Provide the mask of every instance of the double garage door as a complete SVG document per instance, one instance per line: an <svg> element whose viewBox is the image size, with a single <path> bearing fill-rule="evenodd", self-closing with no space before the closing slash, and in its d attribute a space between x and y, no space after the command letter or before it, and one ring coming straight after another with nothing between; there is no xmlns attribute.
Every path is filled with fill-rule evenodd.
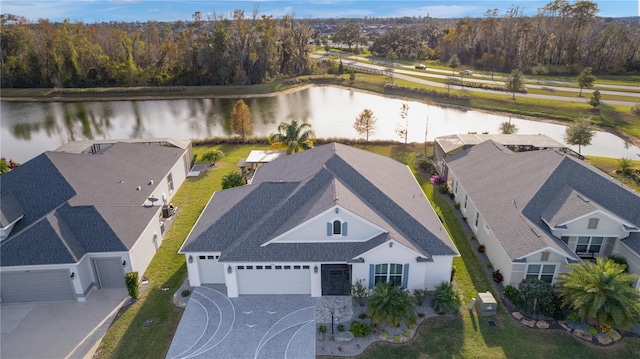
<svg viewBox="0 0 640 359"><path fill-rule="evenodd" d="M59 301L63 301L76 300L72 283L71 274L68 269L62 269L58 270L40 270L9 272L2 272L0 278L0 294L3 303L18 302Z"/></svg>
<svg viewBox="0 0 640 359"><path fill-rule="evenodd" d="M247 294L311 294L310 273L309 266L287 265L274 265L258 266L255 265L251 266L236 266L237 269L238 291L240 295Z"/></svg>

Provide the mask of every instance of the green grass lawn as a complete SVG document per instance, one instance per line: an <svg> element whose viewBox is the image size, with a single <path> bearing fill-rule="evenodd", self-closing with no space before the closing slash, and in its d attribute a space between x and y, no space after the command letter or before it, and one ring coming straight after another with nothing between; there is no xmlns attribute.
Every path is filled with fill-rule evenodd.
<svg viewBox="0 0 640 359"><path fill-rule="evenodd" d="M251 149L266 149L267 145L244 145L228 146L223 145L212 147L196 147L193 152L200 156L209 148L219 148L226 154L226 158L217 162L215 168L205 172L196 178L188 178L175 195L171 202L180 208L174 223L144 275L149 279L150 283L148 288L141 298L113 322L97 351L96 358L164 358L184 310L175 308L171 302L172 296L185 279L187 274L184 256L176 254L215 190L221 189L221 176L230 171L238 171L237 162L248 155ZM148 319L154 322L148 327L143 326ZM167 286L169 291L161 291Z"/></svg>
<svg viewBox="0 0 640 359"><path fill-rule="evenodd" d="M96 358L164 358L183 312L171 305L171 298L186 277L186 268L183 256L176 253L214 191L221 189L221 177L229 171L235 171L238 160L247 156L252 149L266 149L268 145L219 145L195 147L194 152L200 156L211 148L219 148L228 156L217 163L217 167L204 173L200 177L187 179L171 202L181 208L174 223L145 274L150 281L149 287L139 300L114 321L98 349ZM427 320L419 329L415 339L406 345L388 344L375 344L362 354L360 358L626 358L635 358L640 350L640 338L627 338L610 348L596 348L558 330L538 331L522 327L500 306L496 320L498 325L494 328L488 326L486 318L480 318L464 309L458 317L439 317ZM416 177L430 201L443 216L445 225L462 256L453 260L456 267L455 281L463 296L464 308L477 292L494 291L482 264L456 217L455 210L444 196L434 191L428 177L418 173ZM385 145L362 144L356 147L393 158L408 165L413 162L414 154L424 150L423 144L403 144ZM148 328L143 325L148 320L154 321ZM170 291L161 291L167 286Z"/></svg>

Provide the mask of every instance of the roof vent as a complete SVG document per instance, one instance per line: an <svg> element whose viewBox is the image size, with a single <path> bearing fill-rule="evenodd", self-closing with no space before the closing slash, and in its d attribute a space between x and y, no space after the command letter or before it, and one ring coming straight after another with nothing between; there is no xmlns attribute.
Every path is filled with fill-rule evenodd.
<svg viewBox="0 0 640 359"><path fill-rule="evenodd" d="M154 183L153 179L149 181L149 185L153 185Z"/></svg>
<svg viewBox="0 0 640 359"><path fill-rule="evenodd" d="M141 187L139 186L137 186L136 190L139 191L141 190Z"/></svg>
<svg viewBox="0 0 640 359"><path fill-rule="evenodd" d="M120 180L119 183L122 184L124 183L124 180Z"/></svg>

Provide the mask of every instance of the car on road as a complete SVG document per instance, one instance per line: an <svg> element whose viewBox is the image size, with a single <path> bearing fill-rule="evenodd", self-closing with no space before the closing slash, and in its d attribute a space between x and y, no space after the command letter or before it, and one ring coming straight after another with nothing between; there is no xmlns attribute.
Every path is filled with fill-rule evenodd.
<svg viewBox="0 0 640 359"><path fill-rule="evenodd" d="M416 65L415 68L418 69L426 69L426 66L423 64L418 64L420 65Z"/></svg>
<svg viewBox="0 0 640 359"><path fill-rule="evenodd" d="M466 75L470 76L474 74L473 73L471 70L463 70L458 73L461 75Z"/></svg>

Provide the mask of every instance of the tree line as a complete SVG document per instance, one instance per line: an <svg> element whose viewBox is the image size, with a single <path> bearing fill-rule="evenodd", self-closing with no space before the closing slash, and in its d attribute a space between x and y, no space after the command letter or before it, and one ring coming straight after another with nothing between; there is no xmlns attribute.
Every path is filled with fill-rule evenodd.
<svg viewBox="0 0 640 359"><path fill-rule="evenodd" d="M191 23L160 23L153 21L145 23L98 23L94 24L74 23L66 20L61 23L53 23L43 18L33 24L20 16L1 14L0 53L2 87L37 87L41 88L64 87L147 86L188 85L241 85L262 83L277 78L280 74L298 75L310 72L308 41L312 34L312 29L308 22L288 16L278 19L263 15L259 18L256 11L247 17L243 10L236 10L231 17L215 16L203 20L199 12L194 13Z"/></svg>

